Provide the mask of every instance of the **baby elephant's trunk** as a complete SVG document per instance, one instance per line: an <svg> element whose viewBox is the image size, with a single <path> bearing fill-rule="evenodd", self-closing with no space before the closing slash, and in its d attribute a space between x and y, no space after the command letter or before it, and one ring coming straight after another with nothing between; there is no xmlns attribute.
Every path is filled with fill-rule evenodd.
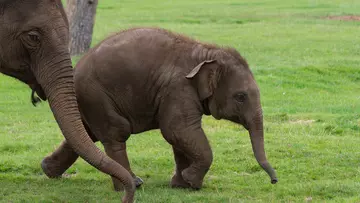
<svg viewBox="0 0 360 203"><path fill-rule="evenodd" d="M249 126L249 132L251 140L253 151L256 159L261 167L267 172L271 179L271 183L274 184L278 182L275 171L272 167L268 162L266 156L264 148L264 140L263 123L262 114L260 114L253 120L252 125Z"/></svg>

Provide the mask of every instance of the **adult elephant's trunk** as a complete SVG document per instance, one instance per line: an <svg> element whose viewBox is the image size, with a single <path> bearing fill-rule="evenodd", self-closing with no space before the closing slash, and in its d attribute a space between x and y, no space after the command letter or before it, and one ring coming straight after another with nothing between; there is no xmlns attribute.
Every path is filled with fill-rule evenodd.
<svg viewBox="0 0 360 203"><path fill-rule="evenodd" d="M135 187L133 179L129 172L119 164L104 154L101 150L97 148L88 135L82 123L75 94L73 78L73 69L72 69L70 57L66 56L62 59L58 59L57 62L53 62L45 64L40 64L39 70L35 74L39 83L43 89L48 99L51 109L60 128L64 136L77 154L89 163L101 171L119 179L124 185L126 193L125 197L123 199L124 202L133 202Z"/></svg>
<svg viewBox="0 0 360 203"><path fill-rule="evenodd" d="M268 162L266 156L264 148L264 141L263 122L262 111L260 110L258 114L255 117L249 126L249 132L251 140L253 152L256 159L261 167L267 172L271 179L271 183L274 184L278 181L274 170Z"/></svg>

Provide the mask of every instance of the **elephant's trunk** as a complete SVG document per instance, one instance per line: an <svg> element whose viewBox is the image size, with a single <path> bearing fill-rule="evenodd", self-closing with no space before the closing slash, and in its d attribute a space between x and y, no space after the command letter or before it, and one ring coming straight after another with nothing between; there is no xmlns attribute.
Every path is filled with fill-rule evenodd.
<svg viewBox="0 0 360 203"><path fill-rule="evenodd" d="M278 182L275 171L274 170L267 160L264 148L264 140L263 123L263 119L262 112L263 111L259 110L257 115L254 118L249 126L249 132L251 140L252 146L253 151L256 159L261 167L267 172L271 179L271 183L274 184Z"/></svg>
<svg viewBox="0 0 360 203"><path fill-rule="evenodd" d="M99 149L95 145L88 135L83 125L80 115L75 94L73 76L73 71L70 58L67 54L61 61L61 59L51 63L43 64L40 67L41 71L36 71L35 73L37 80L43 89L48 99L50 107L61 130L64 136L77 154L93 166L103 172L119 179L124 185L126 193L125 197L123 199L124 202L133 202L135 190L135 185L132 177L126 169L116 162L107 156Z"/></svg>

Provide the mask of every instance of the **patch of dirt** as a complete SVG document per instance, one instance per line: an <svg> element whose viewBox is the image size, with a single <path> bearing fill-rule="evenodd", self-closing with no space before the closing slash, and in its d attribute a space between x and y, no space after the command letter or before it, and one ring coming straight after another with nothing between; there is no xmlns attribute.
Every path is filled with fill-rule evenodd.
<svg viewBox="0 0 360 203"><path fill-rule="evenodd" d="M295 124L305 125L310 124L316 121L314 120L297 120L295 121L290 121L290 123Z"/></svg>
<svg viewBox="0 0 360 203"><path fill-rule="evenodd" d="M352 15L347 15L343 16L328 16L327 19L334 20L349 21L360 21L360 16Z"/></svg>

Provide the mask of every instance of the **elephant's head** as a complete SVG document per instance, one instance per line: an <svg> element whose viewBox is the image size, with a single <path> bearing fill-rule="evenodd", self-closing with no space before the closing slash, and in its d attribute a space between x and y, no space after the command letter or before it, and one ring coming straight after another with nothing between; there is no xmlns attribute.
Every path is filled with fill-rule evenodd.
<svg viewBox="0 0 360 203"><path fill-rule="evenodd" d="M264 147L263 117L262 112L259 89L246 61L240 55L235 49L221 49L216 53L214 58L203 61L194 68L186 77L192 80L197 88L198 94L203 104L205 114L210 115L217 119L226 119L242 125L248 130L250 135L253 151L256 158L261 167L267 172L271 179L271 183L275 184L277 180L275 171L268 162L265 154Z"/></svg>
<svg viewBox="0 0 360 203"><path fill-rule="evenodd" d="M50 88L52 80L57 81L54 74L57 70L68 70L71 65L71 61L67 51L68 37L68 26L66 16L63 9L59 7L63 4L53 1L38 1L0 0L0 13L1 17L0 22L0 71L5 74L16 78L25 83L44 100L48 98L44 91ZM48 90L48 94L52 91Z"/></svg>
<svg viewBox="0 0 360 203"><path fill-rule="evenodd" d="M87 134L81 120L77 104L74 88L72 64L68 48L69 40L69 27L65 12L62 5L61 0L0 0L0 72L18 79L23 82L29 85L43 100L47 99L57 121L65 137L77 153L83 158L91 164L102 171L118 178L126 182L130 202L135 188L130 174L120 165L115 162L98 149Z"/></svg>

